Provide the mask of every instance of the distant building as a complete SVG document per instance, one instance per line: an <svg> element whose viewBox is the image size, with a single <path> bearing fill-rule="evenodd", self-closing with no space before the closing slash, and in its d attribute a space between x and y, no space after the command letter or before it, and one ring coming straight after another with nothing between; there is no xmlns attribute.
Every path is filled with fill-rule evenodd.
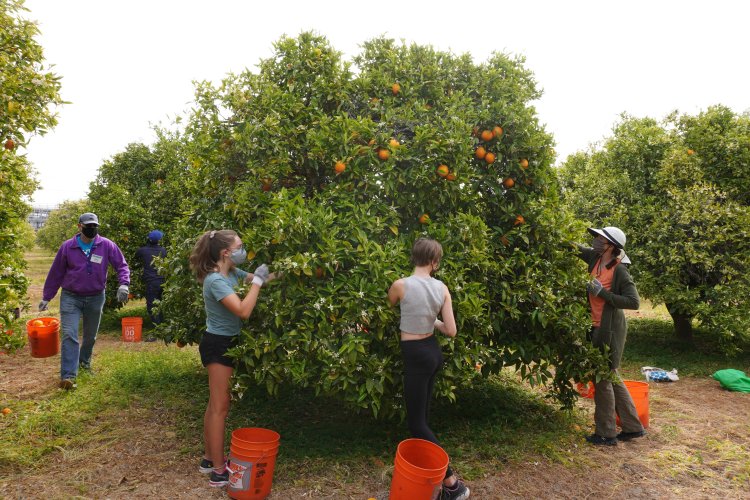
<svg viewBox="0 0 750 500"><path fill-rule="evenodd" d="M50 213L58 208L57 206L46 206L42 207L34 206L32 210L27 219L27 220L36 232L38 230L45 224Z"/></svg>

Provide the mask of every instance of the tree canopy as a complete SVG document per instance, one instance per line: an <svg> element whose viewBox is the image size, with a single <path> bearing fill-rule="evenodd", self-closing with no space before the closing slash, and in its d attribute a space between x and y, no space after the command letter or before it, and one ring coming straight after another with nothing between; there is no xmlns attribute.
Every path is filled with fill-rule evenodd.
<svg viewBox="0 0 750 500"><path fill-rule="evenodd" d="M566 202L579 217L593 225L607 224L619 226L626 232L634 277L642 294L656 304L665 303L674 320L677 334L685 338L691 338L693 321L720 334L726 349L731 352L750 339L750 128L750 115L735 113L723 106L714 106L694 116L674 113L660 121L624 115L602 147L570 156L560 171Z"/></svg>

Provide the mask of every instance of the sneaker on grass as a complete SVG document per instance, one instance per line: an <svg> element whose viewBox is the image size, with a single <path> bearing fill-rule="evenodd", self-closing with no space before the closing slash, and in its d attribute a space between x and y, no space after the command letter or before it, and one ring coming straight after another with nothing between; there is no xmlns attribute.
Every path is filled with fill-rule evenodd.
<svg viewBox="0 0 750 500"><path fill-rule="evenodd" d="M59 387L62 389L66 390L70 390L74 389L78 386L77 385L73 379L62 379L59 383Z"/></svg>
<svg viewBox="0 0 750 500"><path fill-rule="evenodd" d="M202 459L199 466L199 472L203 473L204 474L208 474L212 472L213 470L213 462L210 460L206 458L202 458Z"/></svg>
<svg viewBox="0 0 750 500"><path fill-rule="evenodd" d="M615 438L621 441L628 441L632 439L643 437L647 434L645 430L633 432L620 432Z"/></svg>
<svg viewBox="0 0 750 500"><path fill-rule="evenodd" d="M443 485L440 498L442 500L464 500L470 498L470 489L459 479L452 487L448 487Z"/></svg>
<svg viewBox="0 0 750 500"><path fill-rule="evenodd" d="M617 444L617 438L608 438L601 436L597 434L593 434L586 437L586 441L590 443L595 445L599 445L616 446Z"/></svg>
<svg viewBox="0 0 750 500"><path fill-rule="evenodd" d="M222 487L227 485L229 480L229 470L225 468L222 473L218 473L214 470L210 471L209 482L210 487Z"/></svg>

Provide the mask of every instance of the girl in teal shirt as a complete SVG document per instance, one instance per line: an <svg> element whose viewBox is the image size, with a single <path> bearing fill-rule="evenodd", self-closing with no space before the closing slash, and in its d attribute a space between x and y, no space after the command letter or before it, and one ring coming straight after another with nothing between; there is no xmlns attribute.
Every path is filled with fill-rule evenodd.
<svg viewBox="0 0 750 500"><path fill-rule="evenodd" d="M228 474L224 453L225 423L230 404L230 380L233 373L234 361L226 355L227 350L236 345L242 322L250 316L255 306L262 286L273 278L265 264L260 266L251 274L235 267L246 261L247 255L241 240L234 230L213 230L205 233L199 238L190 257L190 265L198 280L203 286L203 293L206 315L206 328L199 347L202 362L208 371L209 385L209 400L204 417L204 433L205 453L198 470L204 473L210 473L209 485L220 488L228 483ZM240 298L234 290L241 281L253 284L244 298Z"/></svg>

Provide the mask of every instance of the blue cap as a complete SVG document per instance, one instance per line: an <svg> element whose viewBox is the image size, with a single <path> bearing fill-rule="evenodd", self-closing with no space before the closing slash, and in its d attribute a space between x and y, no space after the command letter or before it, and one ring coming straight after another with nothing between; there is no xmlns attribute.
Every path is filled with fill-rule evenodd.
<svg viewBox="0 0 750 500"><path fill-rule="evenodd" d="M153 242L157 242L163 238L163 234L161 231L157 230L153 230L148 234L147 238Z"/></svg>

